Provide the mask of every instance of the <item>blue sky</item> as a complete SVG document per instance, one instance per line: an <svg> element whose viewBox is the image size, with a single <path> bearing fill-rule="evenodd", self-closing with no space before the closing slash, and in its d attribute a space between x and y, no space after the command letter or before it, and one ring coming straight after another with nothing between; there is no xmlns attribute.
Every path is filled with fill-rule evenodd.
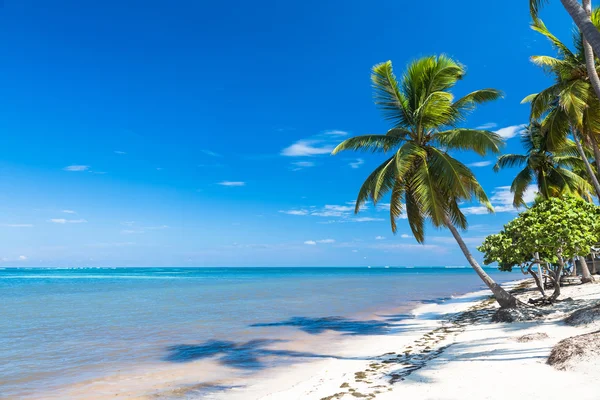
<svg viewBox="0 0 600 400"><path fill-rule="evenodd" d="M375 4L362 1L247 2L163 1L55 1L50 4L28 0L6 1L0 13L2 67L0 101L0 266L308 266L411 265L465 265L465 260L447 231L428 228L426 246L416 245L405 220L399 222L399 234L392 236L385 204L353 216L351 204L364 178L382 159L382 155L348 153L330 157L331 147L350 135L385 132L389 128L373 104L369 76L372 65L391 59L398 75L413 58L444 52L467 66L469 75L456 88L455 95L490 86L504 91L505 99L479 108L468 120L470 127L487 126L508 138L507 152L520 152L519 127L527 121L529 107L519 104L522 98L547 86L550 79L528 61L529 55L553 53L546 41L530 29L527 1L488 2L432 0L425 9L416 2L382 1ZM464 234L472 248L515 215L507 189L515 171L491 172L492 159L459 153L458 158L471 165L499 211L496 215L481 215L479 208L468 208L470 229ZM569 42L572 24L558 1L545 7L542 16L553 33Z"/></svg>

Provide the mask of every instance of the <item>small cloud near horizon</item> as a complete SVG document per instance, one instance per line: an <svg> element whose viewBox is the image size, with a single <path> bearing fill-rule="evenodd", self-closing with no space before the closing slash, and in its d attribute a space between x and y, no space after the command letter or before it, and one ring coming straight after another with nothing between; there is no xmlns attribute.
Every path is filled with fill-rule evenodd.
<svg viewBox="0 0 600 400"><path fill-rule="evenodd" d="M213 157L222 157L222 155L218 153L205 149L199 150L206 155Z"/></svg>
<svg viewBox="0 0 600 400"><path fill-rule="evenodd" d="M229 187L241 187L246 185L246 183L242 181L221 181L223 182L219 182L218 185Z"/></svg>
<svg viewBox="0 0 600 400"><path fill-rule="evenodd" d="M377 236L376 235L375 240L383 240L386 238L383 236Z"/></svg>
<svg viewBox="0 0 600 400"><path fill-rule="evenodd" d="M89 170L90 167L87 165L71 165L64 168L63 169L63 170L71 172L80 172Z"/></svg>
<svg viewBox="0 0 600 400"><path fill-rule="evenodd" d="M72 214L76 214L76 211L72 210L68 210L69 209L65 210L62 210L63 213Z"/></svg>
<svg viewBox="0 0 600 400"><path fill-rule="evenodd" d="M304 242L304 244L308 245L325 244L331 244L337 242L333 239L323 239L321 240L309 240Z"/></svg>
<svg viewBox="0 0 600 400"><path fill-rule="evenodd" d="M56 219L51 219L47 222L50 222L60 224L68 224L66 223L72 224L87 223L88 221L84 219L74 219L70 220L62 218L54 218Z"/></svg>
<svg viewBox="0 0 600 400"><path fill-rule="evenodd" d="M114 153L120 155L125 155L128 154L124 151L115 150Z"/></svg>

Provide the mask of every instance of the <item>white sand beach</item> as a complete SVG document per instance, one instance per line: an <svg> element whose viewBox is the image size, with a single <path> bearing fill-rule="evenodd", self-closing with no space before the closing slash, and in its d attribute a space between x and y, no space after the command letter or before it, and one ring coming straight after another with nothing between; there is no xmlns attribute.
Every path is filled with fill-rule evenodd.
<svg viewBox="0 0 600 400"><path fill-rule="evenodd" d="M253 384L210 396L211 399L349 399L353 398L447 400L470 399L558 399L567 397L580 400L600 398L600 382L597 378L600 371L600 358L591 358L572 371L560 371L545 363L553 347L562 339L600 329L598 324L575 327L567 326L561 321L570 313L565 304L565 309L541 320L516 323L490 323L490 317L497 305L487 301L488 291L467 294L443 304L427 304L413 311L415 318L396 322L396 333L384 336L372 336L348 339L343 350L336 353L340 358L302 364L264 375ZM600 284L563 287L563 299L571 297L577 302L592 302L600 299ZM544 338L521 342L516 339L531 333ZM538 296L532 291L519 297ZM454 315L449 322L448 314Z"/></svg>

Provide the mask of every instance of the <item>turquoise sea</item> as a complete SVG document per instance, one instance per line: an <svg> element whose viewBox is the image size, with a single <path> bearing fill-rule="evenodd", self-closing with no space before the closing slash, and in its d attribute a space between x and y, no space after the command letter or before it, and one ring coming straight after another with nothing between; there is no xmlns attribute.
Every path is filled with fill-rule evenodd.
<svg viewBox="0 0 600 400"><path fill-rule="evenodd" d="M79 269L9 268L0 270L0 398L38 398L45 391L112 374L116 371L147 364L155 366L211 360L246 373L271 368L282 363L298 362L297 354L268 351L268 345L274 341L293 340L290 334L295 331L314 336L333 331L343 335L382 335L388 333L384 310L407 310L421 302L442 301L452 296L482 288L482 283L470 268L450 267L383 268L83 268ZM499 282L522 278L520 274L499 272L489 268L489 273Z"/></svg>

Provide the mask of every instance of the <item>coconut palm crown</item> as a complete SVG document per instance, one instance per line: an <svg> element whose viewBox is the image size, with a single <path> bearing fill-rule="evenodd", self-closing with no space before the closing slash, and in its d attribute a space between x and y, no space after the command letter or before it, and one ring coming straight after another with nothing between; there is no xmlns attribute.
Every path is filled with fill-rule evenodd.
<svg viewBox="0 0 600 400"><path fill-rule="evenodd" d="M534 182L538 185L538 194L544 198L559 197L565 194L571 194L591 200L590 191L594 190L589 183L574 171L580 171L584 169L583 162L578 155L578 151L574 143L567 141L558 151L552 152L548 149L547 137L543 134L541 124L537 122L532 122L521 135L521 140L527 154L506 154L499 157L494 168L495 172L507 167L524 167L513 180L511 187L511 191L514 195L513 205L516 207L525 206L524 195L528 186Z"/></svg>
<svg viewBox="0 0 600 400"><path fill-rule="evenodd" d="M479 104L503 97L500 91L493 89L478 90L456 100L450 91L465 74L465 68L447 56L441 55L421 58L410 64L401 80L395 78L390 61L373 66L371 78L374 90L375 103L393 127L385 134L374 134L354 137L344 141L333 150L333 154L346 150L356 150L387 153L390 157L371 173L361 187L356 202L356 213L369 198L376 204L384 196L391 192L390 218L392 229L396 233L396 219L405 212L412 231L417 241L421 243L425 240L424 222L429 221L436 227L467 228L467 219L459 207L459 202L477 200L491 212L493 208L484 191L469 168L449 154L449 150L470 150L482 155L489 153L498 153L503 143L502 138L495 133L480 129L467 129L458 126L465 121L465 116Z"/></svg>

